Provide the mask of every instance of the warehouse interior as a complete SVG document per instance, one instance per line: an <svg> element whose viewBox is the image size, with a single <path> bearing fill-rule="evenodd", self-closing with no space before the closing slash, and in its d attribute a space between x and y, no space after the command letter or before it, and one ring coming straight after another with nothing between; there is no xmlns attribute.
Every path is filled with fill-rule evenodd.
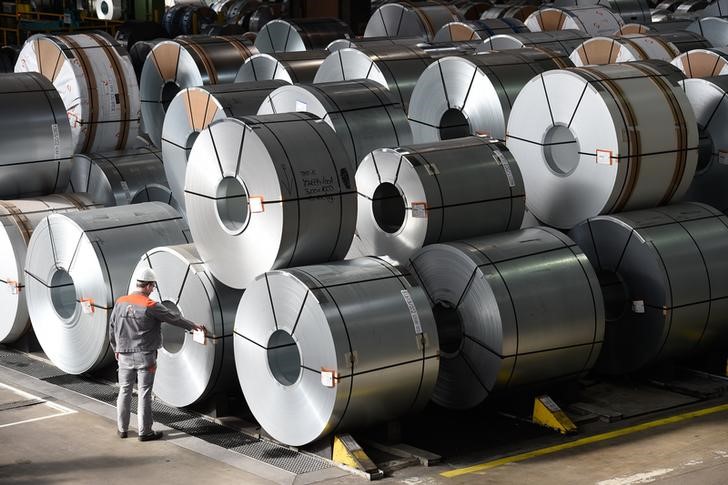
<svg viewBox="0 0 728 485"><path fill-rule="evenodd" d="M349 484L373 481L411 485L505 483L629 485L641 483L724 484L728 471L728 0L20 0L2 3L0 20L0 361L0 483L154 483ZM127 367L139 354L149 361Z"/></svg>

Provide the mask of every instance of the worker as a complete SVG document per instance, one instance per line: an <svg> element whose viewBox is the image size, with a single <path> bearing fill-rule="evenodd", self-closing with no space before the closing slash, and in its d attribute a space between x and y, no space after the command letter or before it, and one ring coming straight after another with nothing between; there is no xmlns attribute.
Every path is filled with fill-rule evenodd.
<svg viewBox="0 0 728 485"><path fill-rule="evenodd" d="M157 364L157 352L162 343L161 324L165 322L192 331L205 331L204 327L187 320L161 303L153 301L149 297L156 287L157 278L152 268L142 268L136 276L136 291L118 299L110 317L109 330L109 340L118 364L119 392L117 403L117 416L118 436L125 439L128 435L132 390L136 379L138 390L138 441L159 440L162 436L162 431L153 431L152 402L152 390Z"/></svg>

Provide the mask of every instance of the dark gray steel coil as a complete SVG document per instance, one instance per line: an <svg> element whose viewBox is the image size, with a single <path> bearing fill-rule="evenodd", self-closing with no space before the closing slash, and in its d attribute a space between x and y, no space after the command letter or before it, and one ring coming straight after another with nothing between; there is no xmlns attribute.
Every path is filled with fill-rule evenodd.
<svg viewBox="0 0 728 485"><path fill-rule="evenodd" d="M281 80L290 84L307 83L312 83L320 66L329 54L328 50L318 49L314 50L295 52L286 52L270 54L259 54L249 57L238 71L235 81L240 82L272 80Z"/></svg>
<svg viewBox="0 0 728 485"><path fill-rule="evenodd" d="M347 24L337 18L299 18L295 19L277 19L269 21L262 28L255 39L255 46L260 52L265 53L292 52L326 48L329 43L337 39L353 37L353 33Z"/></svg>

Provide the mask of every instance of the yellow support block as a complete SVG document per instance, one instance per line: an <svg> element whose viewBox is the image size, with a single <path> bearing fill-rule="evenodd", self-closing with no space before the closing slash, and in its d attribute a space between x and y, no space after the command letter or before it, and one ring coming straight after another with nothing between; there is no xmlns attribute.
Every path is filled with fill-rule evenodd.
<svg viewBox="0 0 728 485"><path fill-rule="evenodd" d="M534 423L556 430L563 434L572 433L578 429L571 420L551 398L545 394L535 399L532 419Z"/></svg>
<svg viewBox="0 0 728 485"><path fill-rule="evenodd" d="M332 456L332 461L369 474L377 474L379 469L368 456L362 448L350 434L343 434L334 436Z"/></svg>

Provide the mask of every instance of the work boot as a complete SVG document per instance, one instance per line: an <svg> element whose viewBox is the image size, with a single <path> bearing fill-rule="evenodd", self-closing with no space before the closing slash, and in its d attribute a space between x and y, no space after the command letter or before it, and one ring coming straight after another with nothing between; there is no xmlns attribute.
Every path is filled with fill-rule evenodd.
<svg viewBox="0 0 728 485"><path fill-rule="evenodd" d="M163 434L161 431L152 431L151 433L143 435L138 435L138 440L142 442L158 440L162 438Z"/></svg>
<svg viewBox="0 0 728 485"><path fill-rule="evenodd" d="M128 432L126 431L117 431L119 438L124 439L128 437Z"/></svg>

